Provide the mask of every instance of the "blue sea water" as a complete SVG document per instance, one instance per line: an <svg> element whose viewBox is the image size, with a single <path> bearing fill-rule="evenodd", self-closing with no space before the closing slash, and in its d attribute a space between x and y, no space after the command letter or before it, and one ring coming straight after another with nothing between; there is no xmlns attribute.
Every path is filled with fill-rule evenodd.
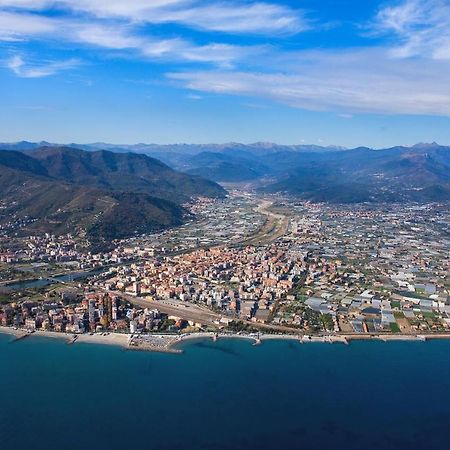
<svg viewBox="0 0 450 450"><path fill-rule="evenodd" d="M355 342L347 346L336 344L302 344L286 341L274 341L255 346L242 340L194 341L183 344L184 353L180 355L125 351L115 347L80 344L69 346L62 341L34 337L12 343L10 337L0 334L0 449L5 450L54 450L94 448L99 450L156 449L210 450L371 449L450 449L450 341L419 342Z"/></svg>

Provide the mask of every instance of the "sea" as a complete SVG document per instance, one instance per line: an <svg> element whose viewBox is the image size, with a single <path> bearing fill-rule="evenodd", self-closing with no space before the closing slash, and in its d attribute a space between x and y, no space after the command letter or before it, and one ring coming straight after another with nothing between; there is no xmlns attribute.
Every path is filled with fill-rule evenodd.
<svg viewBox="0 0 450 450"><path fill-rule="evenodd" d="M349 345L316 343L303 344L292 341L268 341L256 346L245 340L228 339L187 341L181 345L183 354L170 354L129 351L113 346L76 343L70 346L61 340L39 337L32 337L14 342L12 337L0 334L0 450L64 450L85 449L108 450L211 450L384 449L426 450L450 448L450 341L412 342L353 342Z"/></svg>

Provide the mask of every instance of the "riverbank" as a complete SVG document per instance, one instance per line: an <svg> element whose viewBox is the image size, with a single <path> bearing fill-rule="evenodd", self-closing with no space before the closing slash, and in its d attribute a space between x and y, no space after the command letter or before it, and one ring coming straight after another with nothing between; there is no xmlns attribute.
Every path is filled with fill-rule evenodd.
<svg viewBox="0 0 450 450"><path fill-rule="evenodd" d="M0 282L0 288L3 288L7 292L23 289L43 288L44 287L59 283L64 284L68 282L79 281L99 274L108 269L105 267L98 267L89 269L65 272L61 272L54 274L45 274L41 277L18 278L13 280L8 280Z"/></svg>

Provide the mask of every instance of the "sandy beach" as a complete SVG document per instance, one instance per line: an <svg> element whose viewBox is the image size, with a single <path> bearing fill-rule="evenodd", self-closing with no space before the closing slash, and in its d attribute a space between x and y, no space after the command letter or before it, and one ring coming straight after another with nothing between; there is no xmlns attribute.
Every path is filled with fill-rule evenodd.
<svg viewBox="0 0 450 450"><path fill-rule="evenodd" d="M111 345L120 346L125 348L128 347L128 343L130 338L129 334L110 333L105 335L103 334L97 333L92 335L88 334L82 334L77 336L75 343L85 343L107 345Z"/></svg>
<svg viewBox="0 0 450 450"><path fill-rule="evenodd" d="M67 341L67 343L73 343L77 342L97 344L112 345L127 347L130 336L127 334L111 333L105 335L98 333L92 335L88 334L79 334L75 335L70 333L64 333L48 331L43 331L37 330L32 332L22 329L16 329L9 327L0 326L0 333L11 335L17 338L30 337L43 337L55 339L61 339Z"/></svg>
<svg viewBox="0 0 450 450"><path fill-rule="evenodd" d="M128 334L110 333L105 335L100 333L92 334L94 335L86 334L78 334L76 335L68 333L63 333L47 331L37 331L32 334L38 337L40 336L48 338L63 339L67 341L67 343L86 343L106 345L112 345L124 347L127 347L129 336Z"/></svg>
<svg viewBox="0 0 450 450"><path fill-rule="evenodd" d="M0 333L5 334L6 334L17 337L21 336L28 333L25 331L20 329L16 329L9 327L0 326Z"/></svg>
<svg viewBox="0 0 450 450"><path fill-rule="evenodd" d="M265 341L278 340L292 340L301 343L335 343L348 344L352 341L374 340L383 342L402 341L418 341L422 342L435 339L450 339L450 333L434 333L412 335L408 334L356 334L314 335L251 334L223 333L208 332L204 333L192 333L180 335L155 334L151 335L136 335L113 333L76 334L47 331L36 331L32 332L22 329L0 326L0 333L11 335L17 340L34 336L65 340L69 344L83 343L118 346L126 349L158 352L181 353L181 350L177 348L178 344L191 340L208 339L214 340L229 339L243 339L253 341L254 344L259 344Z"/></svg>

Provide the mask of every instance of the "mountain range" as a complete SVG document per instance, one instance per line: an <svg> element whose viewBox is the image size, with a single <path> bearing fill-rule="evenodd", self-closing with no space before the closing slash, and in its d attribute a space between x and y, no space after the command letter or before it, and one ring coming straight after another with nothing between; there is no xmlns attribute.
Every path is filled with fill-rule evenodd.
<svg viewBox="0 0 450 450"><path fill-rule="evenodd" d="M439 202L450 201L450 148L434 143L378 149L363 147L351 149L334 146L297 145L287 146L268 143L192 145L180 144L162 146L154 144L118 145L101 143L89 144L72 144L68 147L45 142L35 143L24 141L0 146L0 181L3 223L10 217L28 217L34 220L30 227L63 232L79 228L90 240L106 240L175 225L182 223L186 211L180 206L191 198L200 196L223 197L227 193L218 183L244 183L263 193L281 193L316 202L354 203L359 202Z"/></svg>
<svg viewBox="0 0 450 450"><path fill-rule="evenodd" d="M189 151L180 154L178 146L173 146L164 154L162 149L157 149L153 146L150 154L163 160L176 169L192 174L208 174L209 178L218 182L249 182L262 192L271 193L281 192L304 199L319 202L351 203L356 202L437 202L450 200L450 147L442 146L436 143L415 145L411 147L399 146L385 149L328 147L302 145L294 146L283 146L265 143L258 143L250 145L228 144L220 146L185 146Z"/></svg>
<svg viewBox="0 0 450 450"><path fill-rule="evenodd" d="M380 150L361 148L324 154L306 153L301 155L279 154L274 162L277 168L272 174L276 180L261 189L267 192L282 192L316 202L352 203L357 202L438 202L450 200L450 148L432 144L419 144L412 147L397 147Z"/></svg>
<svg viewBox="0 0 450 450"><path fill-rule="evenodd" d="M0 150L0 224L7 228L14 220L26 224L25 231L43 231L59 234L70 232L85 236L91 244L101 244L112 240L181 224L188 213L181 205L192 198L200 196L223 197L227 193L220 185L208 180L175 171L163 163L146 155L133 153L116 153L103 150L89 152L74 148L55 146L34 147L29 146L20 150Z"/></svg>

